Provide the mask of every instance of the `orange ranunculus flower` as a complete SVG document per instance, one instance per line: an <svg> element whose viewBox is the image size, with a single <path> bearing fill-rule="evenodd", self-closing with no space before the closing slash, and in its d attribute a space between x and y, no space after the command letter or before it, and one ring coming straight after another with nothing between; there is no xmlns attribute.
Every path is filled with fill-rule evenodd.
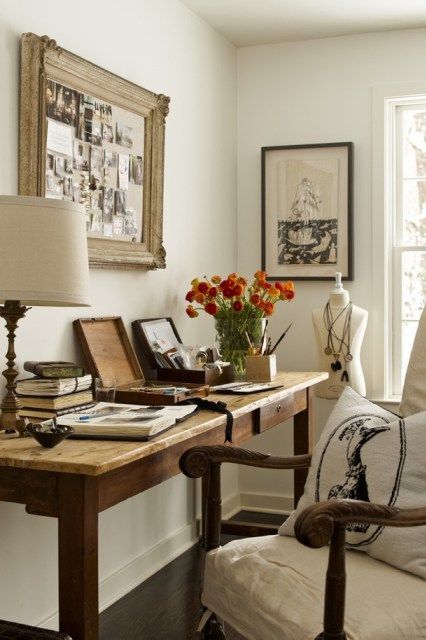
<svg viewBox="0 0 426 640"><path fill-rule="evenodd" d="M265 290L269 290L272 286L271 284L263 280L259 281L259 287Z"/></svg>
<svg viewBox="0 0 426 640"><path fill-rule="evenodd" d="M246 305L252 305L259 310L257 315L270 316L274 311L276 302L290 300L295 296L295 289L292 281L278 281L274 283L267 282L267 272L259 269L255 274L252 282L248 283L246 278L235 272L228 275L223 281L219 275L214 275L210 278L206 277L192 279L191 288L184 297L189 304L186 309L187 315L192 318L198 317L200 309L211 315L215 316L222 308L225 315L243 311ZM193 306L194 301L198 304Z"/></svg>
<svg viewBox="0 0 426 640"><path fill-rule="evenodd" d="M294 298L295 296L295 290L294 283L291 281L287 281L283 283L282 290L281 290L283 295L286 300L290 300Z"/></svg>
<svg viewBox="0 0 426 640"><path fill-rule="evenodd" d="M199 315L197 311L194 309L192 305L190 305L186 308L186 312L187 314L190 318L194 318L197 317Z"/></svg>
<svg viewBox="0 0 426 640"><path fill-rule="evenodd" d="M265 315L269 316L273 314L274 310L274 306L271 302L267 302L265 305L264 311Z"/></svg>
<svg viewBox="0 0 426 640"><path fill-rule="evenodd" d="M234 297L234 292L232 287L226 286L223 290L223 296L228 299Z"/></svg>
<svg viewBox="0 0 426 640"><path fill-rule="evenodd" d="M216 315L219 309L218 305L213 301L210 302L209 302L205 305L204 309L208 314L212 315Z"/></svg>
<svg viewBox="0 0 426 640"><path fill-rule="evenodd" d="M210 288L208 283L203 281L198 283L198 291L203 294L206 294Z"/></svg>
<svg viewBox="0 0 426 640"><path fill-rule="evenodd" d="M295 291L291 289L287 289L280 297L284 300L290 300L294 298L295 296Z"/></svg>
<svg viewBox="0 0 426 640"><path fill-rule="evenodd" d="M239 299L233 302L233 307L234 311L239 312L243 310L244 306L243 301Z"/></svg>
<svg viewBox="0 0 426 640"><path fill-rule="evenodd" d="M268 291L269 296L274 297L279 297L280 295L280 290L274 286L271 286Z"/></svg>

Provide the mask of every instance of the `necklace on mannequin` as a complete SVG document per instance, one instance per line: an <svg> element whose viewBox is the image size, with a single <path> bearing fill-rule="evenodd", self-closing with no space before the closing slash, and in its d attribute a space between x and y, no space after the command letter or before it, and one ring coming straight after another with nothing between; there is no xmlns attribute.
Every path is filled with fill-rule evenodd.
<svg viewBox="0 0 426 640"><path fill-rule="evenodd" d="M342 370L342 359L345 364L353 359L350 349L351 327L351 322L353 306L353 302L349 302L334 318L331 307L328 301L323 314L324 323L327 333L327 344L324 349L325 355L332 355L334 359L330 366L332 371L335 372ZM343 322L342 335L339 337L336 332L336 322L345 314ZM349 381L348 373L345 365L345 368L342 373L341 380Z"/></svg>

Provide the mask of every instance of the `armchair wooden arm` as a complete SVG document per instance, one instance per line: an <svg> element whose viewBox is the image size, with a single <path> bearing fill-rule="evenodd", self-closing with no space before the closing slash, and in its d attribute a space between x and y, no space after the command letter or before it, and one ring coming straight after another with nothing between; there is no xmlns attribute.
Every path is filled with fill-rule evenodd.
<svg viewBox="0 0 426 640"><path fill-rule="evenodd" d="M303 511L296 520L295 527L295 533L298 541L309 547L317 548L330 544L329 559L326 580L324 615L324 632L318 636L316 640L345 640L344 623L346 577L345 566L345 547L346 525L350 523L362 523L385 526L405 527L426 525L426 507L411 509L403 509L361 501L345 500L333 500L314 504Z"/></svg>
<svg viewBox="0 0 426 640"><path fill-rule="evenodd" d="M250 466L272 469L298 469L309 468L311 461L311 455L301 455L282 458L240 448L222 445L213 445L202 447L194 447L189 449L181 456L179 464L181 471L190 478L203 478L203 483L206 503L203 512L203 518L205 534L204 547L207 552L220 546L221 515L220 464L225 463L233 463Z"/></svg>
<svg viewBox="0 0 426 640"><path fill-rule="evenodd" d="M182 472L189 477L194 478L198 478L204 476L208 471L209 465L225 463L231 463L262 468L275 469L296 469L309 468L311 463L311 454L283 457L279 457L252 451L240 448L223 445L212 445L203 447L194 447L189 449L181 456L179 464Z"/></svg>

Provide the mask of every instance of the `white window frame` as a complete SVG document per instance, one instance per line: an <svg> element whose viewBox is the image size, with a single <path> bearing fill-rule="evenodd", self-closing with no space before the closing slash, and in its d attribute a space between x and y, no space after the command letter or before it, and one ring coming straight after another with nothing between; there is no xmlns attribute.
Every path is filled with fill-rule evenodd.
<svg viewBox="0 0 426 640"><path fill-rule="evenodd" d="M372 327L374 351L373 357L372 388L372 396L378 400L394 402L400 400L400 395L393 391L399 381L395 377L395 363L401 361L401 353L395 352L394 345L400 342L395 334L400 334L400 326L393 322L395 309L401 309L401 299L392 293L391 284L400 271L402 249L393 247L395 217L393 208L396 201L396 174L397 168L395 163L396 125L396 110L398 106L415 104L426 99L426 83L403 83L373 87L372 92L372 256L373 282Z"/></svg>

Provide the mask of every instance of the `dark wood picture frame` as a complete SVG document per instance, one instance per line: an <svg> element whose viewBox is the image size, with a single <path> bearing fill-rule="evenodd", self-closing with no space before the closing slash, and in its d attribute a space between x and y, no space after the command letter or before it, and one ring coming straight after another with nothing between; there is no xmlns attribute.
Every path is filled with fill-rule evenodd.
<svg viewBox="0 0 426 640"><path fill-rule="evenodd" d="M342 272L342 280L353 280L353 142L331 143L261 147L261 247L262 269L268 272L268 280L334 280L334 272Z"/></svg>
<svg viewBox="0 0 426 640"><path fill-rule="evenodd" d="M138 319L132 321L132 326L135 339L135 345L137 349L137 354L146 378L155 379L157 376L157 371L159 367L154 353L143 329L142 325L145 323L152 323L159 321L165 320L169 323L174 334L178 342L182 342L173 320L171 317L156 317L158 318Z"/></svg>

